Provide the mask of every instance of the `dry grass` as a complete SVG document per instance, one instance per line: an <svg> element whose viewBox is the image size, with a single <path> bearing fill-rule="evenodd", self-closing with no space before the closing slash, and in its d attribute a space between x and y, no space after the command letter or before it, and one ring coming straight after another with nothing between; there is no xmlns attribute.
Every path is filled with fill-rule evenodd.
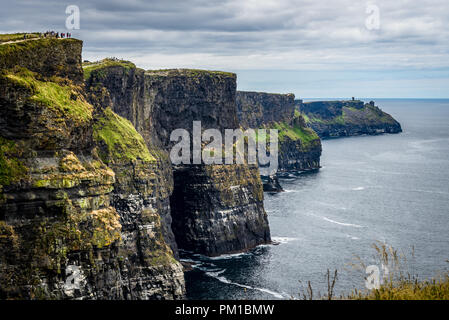
<svg viewBox="0 0 449 320"><path fill-rule="evenodd" d="M356 290L350 293L336 297L334 293L334 288L338 279L336 269L332 277L329 269L326 274L327 282L327 294L323 296L318 293L316 296L309 280L306 287L302 287L299 297L305 300L319 299L324 300L386 300L449 300L449 273L446 271L437 278L427 279L423 280L413 273L413 262L415 258L414 248L412 247L409 253L399 251L384 243L378 242L372 245L375 252L373 257L376 265L380 266L383 271L381 284L378 289L366 290L362 291ZM354 261L348 264L351 268L365 272L367 265L360 257L356 256ZM449 259L445 261L449 263Z"/></svg>

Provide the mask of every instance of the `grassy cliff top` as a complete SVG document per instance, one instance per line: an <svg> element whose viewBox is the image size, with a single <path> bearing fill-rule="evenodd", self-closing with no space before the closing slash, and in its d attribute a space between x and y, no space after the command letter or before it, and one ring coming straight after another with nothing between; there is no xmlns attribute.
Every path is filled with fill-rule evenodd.
<svg viewBox="0 0 449 320"><path fill-rule="evenodd" d="M27 39L34 38L38 38L40 34L38 33L16 33L12 34L0 34L0 43L8 42L10 41L14 41L23 40L25 35L27 36Z"/></svg>
<svg viewBox="0 0 449 320"><path fill-rule="evenodd" d="M148 70L147 69L146 74L150 75L165 76L180 76L195 77L211 75L216 76L236 78L236 74L235 73L219 71L210 70L190 69L162 69L160 70Z"/></svg>
<svg viewBox="0 0 449 320"><path fill-rule="evenodd" d="M12 42L4 41L0 42L0 57L5 56L11 53L24 51L41 47L51 47L56 44L63 43L82 43L82 41L74 38L63 38L65 39L57 38L42 38L34 37L31 39L23 40L23 33L22 35L22 39L10 40L16 42ZM0 35L1 37L6 35ZM7 39L8 37L3 38Z"/></svg>
<svg viewBox="0 0 449 320"><path fill-rule="evenodd" d="M143 138L136 130L130 121L114 113L110 108L106 108L101 116L99 116L98 120L94 125L94 138L102 147L100 154L100 156L105 163L120 161L132 161L139 159L149 162L152 162L156 160L151 154Z"/></svg>
<svg viewBox="0 0 449 320"><path fill-rule="evenodd" d="M274 93L266 92L248 91L243 91L239 90L238 89L237 94L241 93L242 94L247 94L264 95L282 96L293 96L294 99L295 95L292 93Z"/></svg>
<svg viewBox="0 0 449 320"><path fill-rule="evenodd" d="M112 58L106 58L102 60L94 62L84 62L82 66L83 67L84 75L84 79L86 80L90 78L91 74L95 71L99 71L106 68L115 67L122 67L126 69L126 70L135 69L136 65L133 63L129 61Z"/></svg>
<svg viewBox="0 0 449 320"><path fill-rule="evenodd" d="M357 107L353 107L350 105L343 106L340 113L334 117L328 118L322 118L319 114L313 113L302 113L303 118L305 119L306 123L337 124L341 124L342 125L347 124L370 123L384 123L395 124L396 120L389 114L384 112L376 106L370 104L366 104L361 108Z"/></svg>

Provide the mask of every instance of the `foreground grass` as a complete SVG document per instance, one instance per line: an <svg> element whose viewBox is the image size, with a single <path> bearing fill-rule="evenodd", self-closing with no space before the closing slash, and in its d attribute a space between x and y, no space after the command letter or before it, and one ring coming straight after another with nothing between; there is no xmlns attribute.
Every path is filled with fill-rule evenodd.
<svg viewBox="0 0 449 320"><path fill-rule="evenodd" d="M381 285L379 289L375 289L367 293L354 293L348 296L347 299L358 300L449 300L449 275L447 274L439 280L432 279L432 280L419 281L416 279L403 279L395 282L391 282Z"/></svg>
<svg viewBox="0 0 449 320"><path fill-rule="evenodd" d="M371 246L375 249L374 264L388 270L387 274L383 276L377 289L360 291L356 289L351 293L338 296L334 296L334 289L338 280L337 271L336 269L332 275L329 269L326 276L327 280L327 294L314 296L314 290L309 280L306 287L301 290L300 299L309 300L317 299L322 300L428 300L449 300L449 273L446 269L437 279L433 279L420 280L418 276L412 274L413 267L409 264L409 259L414 260L414 250L413 246L410 254L399 252L391 246L381 242L377 242ZM367 265L356 255L356 263L348 263L352 268L357 269L364 273L367 269ZM449 263L449 259L445 261Z"/></svg>

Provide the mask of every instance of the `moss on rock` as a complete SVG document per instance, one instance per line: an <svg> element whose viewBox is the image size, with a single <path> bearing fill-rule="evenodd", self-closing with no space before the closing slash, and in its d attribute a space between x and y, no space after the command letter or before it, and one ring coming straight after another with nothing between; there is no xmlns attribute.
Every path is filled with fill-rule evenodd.
<svg viewBox="0 0 449 320"><path fill-rule="evenodd" d="M92 118L93 107L86 101L80 91L80 88L58 77L53 77L49 79L44 79L40 80L37 74L24 68L8 72L6 77L20 86L29 90L31 94L30 99L31 101L42 104L46 106L63 118L71 118L78 122L89 122Z"/></svg>
<svg viewBox="0 0 449 320"><path fill-rule="evenodd" d="M28 170L24 164L19 158L22 152L14 141L10 140L0 137L0 186L7 186L15 182L19 181L26 176ZM1 193L1 187L0 190Z"/></svg>
<svg viewBox="0 0 449 320"><path fill-rule="evenodd" d="M101 116L98 117L97 121L94 125L94 138L101 146L100 155L104 162L108 163L111 161L123 160L124 161L133 161L137 159L149 162L157 161L156 160L149 151L142 136L138 133L130 121L114 113L110 108L106 108Z"/></svg>
<svg viewBox="0 0 449 320"><path fill-rule="evenodd" d="M84 79L88 80L91 76L94 73L101 78L103 78L107 75L104 71L105 68L116 67L123 67L127 71L131 70L136 68L135 64L129 61L112 58L106 58L102 60L97 62L91 62L83 63Z"/></svg>

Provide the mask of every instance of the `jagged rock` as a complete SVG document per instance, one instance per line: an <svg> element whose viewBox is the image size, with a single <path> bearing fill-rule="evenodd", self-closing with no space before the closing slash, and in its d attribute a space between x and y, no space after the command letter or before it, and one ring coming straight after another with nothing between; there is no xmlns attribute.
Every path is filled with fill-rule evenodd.
<svg viewBox="0 0 449 320"><path fill-rule="evenodd" d="M263 184L263 190L267 192L280 192L284 191L281 185L277 176L278 175L273 175L271 176L263 176L261 177Z"/></svg>

